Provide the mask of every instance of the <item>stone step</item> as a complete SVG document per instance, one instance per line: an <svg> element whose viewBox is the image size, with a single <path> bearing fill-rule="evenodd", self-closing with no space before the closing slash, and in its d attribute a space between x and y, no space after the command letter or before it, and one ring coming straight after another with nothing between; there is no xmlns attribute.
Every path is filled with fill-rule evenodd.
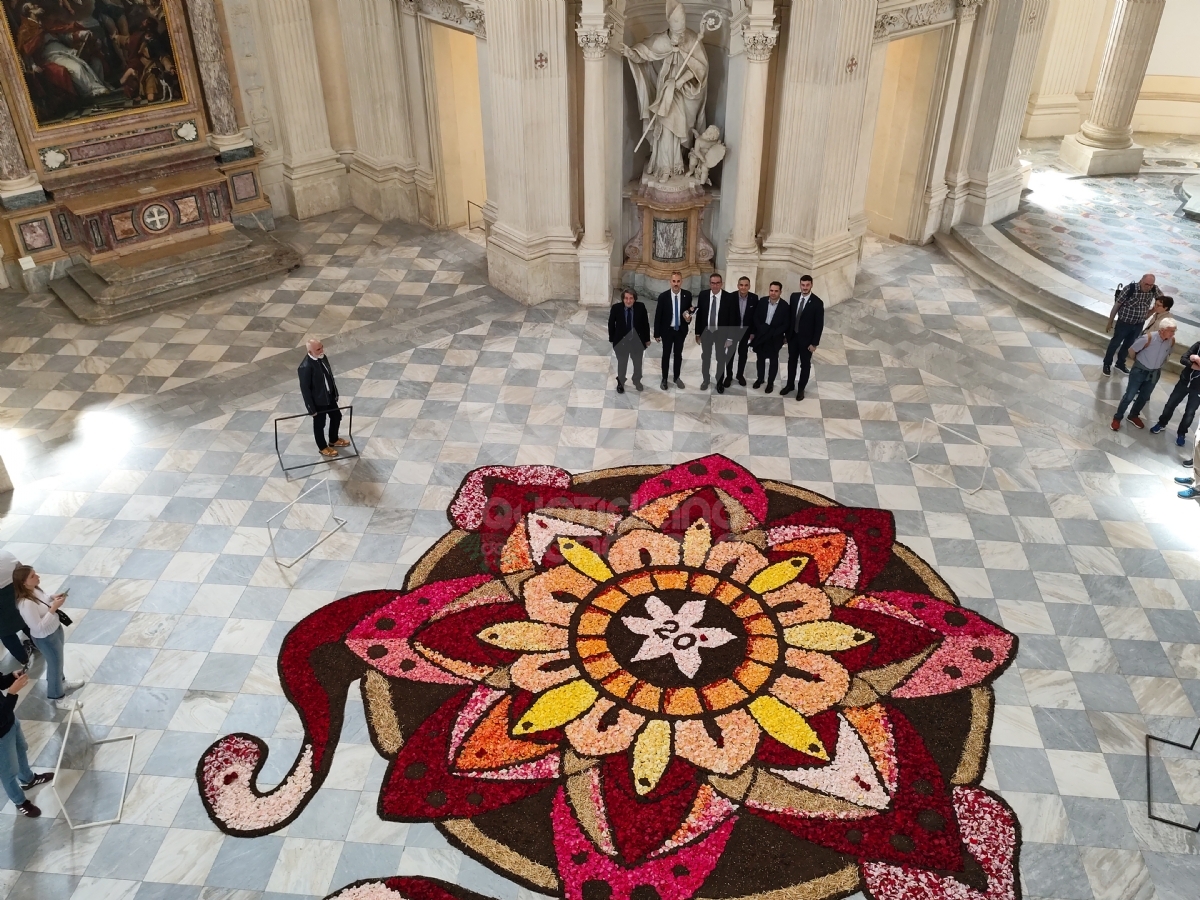
<svg viewBox="0 0 1200 900"><path fill-rule="evenodd" d="M79 319L88 324L107 324L175 304L202 298L258 282L271 276L283 274L300 264L300 256L291 248L262 233L233 232L218 241L181 249L181 253L132 260L132 265L102 264L93 269L83 265L73 266L66 277L50 282L50 288Z"/></svg>
<svg viewBox="0 0 1200 900"><path fill-rule="evenodd" d="M104 262L91 264L90 269L107 282L114 285L171 275L198 264L243 250L255 243L245 233L234 230L205 235L182 243L133 254Z"/></svg>

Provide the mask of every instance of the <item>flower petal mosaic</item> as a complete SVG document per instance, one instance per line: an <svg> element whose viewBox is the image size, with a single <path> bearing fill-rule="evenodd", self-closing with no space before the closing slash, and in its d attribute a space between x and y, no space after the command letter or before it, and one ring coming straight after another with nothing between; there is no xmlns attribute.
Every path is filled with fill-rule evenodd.
<svg viewBox="0 0 1200 900"><path fill-rule="evenodd" d="M485 467L468 474L447 511L452 528L410 571L404 590L362 592L330 604L298 623L285 640L279 658L280 679L306 730L302 750L284 781L266 792L255 783L268 751L263 741L249 734L232 734L213 744L197 765L200 792L210 816L226 834L253 837L280 830L302 812L331 768L348 690L359 684L373 744L390 763L379 797L380 820L436 823L450 841L474 858L535 891L573 900L687 900L695 898L834 898L860 891L877 900L1017 898L1019 829L1005 802L981 787L993 701L989 684L1015 656L1016 637L959 604L942 578L894 537L893 517L885 510L848 508L793 485L759 479L726 457L712 455L672 467L634 467L578 474L549 466ZM469 891L429 879L381 879L347 886L333 896L357 900L468 897Z"/></svg>

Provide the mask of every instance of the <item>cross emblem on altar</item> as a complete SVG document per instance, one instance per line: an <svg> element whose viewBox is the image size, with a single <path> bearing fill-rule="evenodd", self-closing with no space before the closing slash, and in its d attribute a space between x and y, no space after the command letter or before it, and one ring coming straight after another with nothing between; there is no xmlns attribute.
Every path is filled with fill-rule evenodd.
<svg viewBox="0 0 1200 900"><path fill-rule="evenodd" d="M167 209L160 204L155 204L146 208L142 214L142 220L145 226L150 230L156 232L163 230L170 224L170 215Z"/></svg>

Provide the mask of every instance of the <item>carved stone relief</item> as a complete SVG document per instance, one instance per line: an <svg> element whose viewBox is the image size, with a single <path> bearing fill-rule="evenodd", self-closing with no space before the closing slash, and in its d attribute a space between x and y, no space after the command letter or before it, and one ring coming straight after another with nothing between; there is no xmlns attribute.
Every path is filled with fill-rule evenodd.
<svg viewBox="0 0 1200 900"><path fill-rule="evenodd" d="M482 4L455 0L412 0L421 15L438 22L460 30L470 32L481 38L486 38L485 13Z"/></svg>
<svg viewBox="0 0 1200 900"><path fill-rule="evenodd" d="M955 5L954 0L929 0L927 2L879 14L876 20L874 34L876 41L894 34L950 20L954 17Z"/></svg>

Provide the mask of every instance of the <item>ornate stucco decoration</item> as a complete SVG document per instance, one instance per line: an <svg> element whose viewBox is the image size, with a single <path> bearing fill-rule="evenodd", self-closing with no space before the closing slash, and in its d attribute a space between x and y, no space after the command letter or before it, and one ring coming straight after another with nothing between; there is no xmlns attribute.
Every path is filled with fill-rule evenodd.
<svg viewBox="0 0 1200 900"><path fill-rule="evenodd" d="M486 38L484 7L478 3L465 3L458 0L403 0L406 4L410 2L415 5L420 15L462 31L472 32L481 38Z"/></svg>
<svg viewBox="0 0 1200 900"><path fill-rule="evenodd" d="M481 6L468 6L465 7L465 13L468 21L473 25L476 36L482 39L486 39L486 25L484 8Z"/></svg>
<svg viewBox="0 0 1200 900"><path fill-rule="evenodd" d="M606 55L612 30L610 26L597 27L580 25L576 30L577 38L585 59L601 59Z"/></svg>
<svg viewBox="0 0 1200 900"><path fill-rule="evenodd" d="M774 30L765 31L760 29L753 29L748 25L743 25L743 42L748 58L753 61L763 62L768 60L777 42L778 31Z"/></svg>
<svg viewBox="0 0 1200 900"><path fill-rule="evenodd" d="M965 20L969 20L975 17L986 0L957 0L958 14L959 18Z"/></svg>
<svg viewBox="0 0 1200 900"><path fill-rule="evenodd" d="M950 20L954 14L955 7L954 0L929 0L927 2L880 14L876 20L874 32L875 39L879 40L894 34Z"/></svg>

